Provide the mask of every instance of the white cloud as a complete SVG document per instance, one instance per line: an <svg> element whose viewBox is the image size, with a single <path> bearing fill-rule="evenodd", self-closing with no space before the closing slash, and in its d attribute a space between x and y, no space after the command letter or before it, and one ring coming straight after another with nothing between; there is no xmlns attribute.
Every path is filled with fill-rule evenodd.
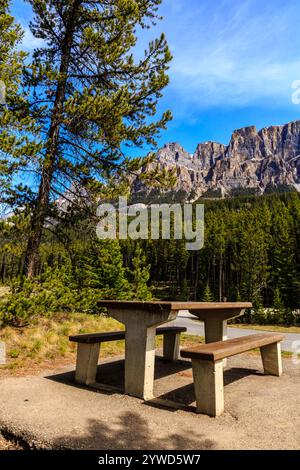
<svg viewBox="0 0 300 470"><path fill-rule="evenodd" d="M42 47L44 43L42 39L34 37L28 26L24 26L21 21L21 24L24 31L24 35L21 45L20 43L20 48L27 51L31 51L36 48Z"/></svg>
<svg viewBox="0 0 300 470"><path fill-rule="evenodd" d="M298 3L293 0L287 0L284 10L280 1L268 0L263 4L257 0L246 1L224 0L220 2L217 9L211 2L202 1L202 8L197 10L193 8L194 0L190 0L189 6L178 16L175 10L168 10L168 2L178 0L166 0L164 25L174 57L170 72L172 92L180 96L184 102L191 102L202 107L217 105L232 106L252 105L266 101L289 105L291 101L291 83L300 77L300 39L298 33L298 26L300 18L300 9Z"/></svg>
<svg viewBox="0 0 300 470"><path fill-rule="evenodd" d="M240 106L270 103L288 107L291 103L291 85L294 80L300 79L300 40L299 31L300 13L299 0L285 0L283 7L282 0L230 0L218 0L217 4L208 0L164 0L161 9L164 20L158 23L156 34L152 29L142 31L137 53L142 54L146 43L161 31L166 33L174 58L170 70L171 83L167 94L176 98L178 105L188 110L192 104L196 108L216 106ZM26 23L21 19L25 32L22 47L29 51L42 46L43 41L34 37Z"/></svg>

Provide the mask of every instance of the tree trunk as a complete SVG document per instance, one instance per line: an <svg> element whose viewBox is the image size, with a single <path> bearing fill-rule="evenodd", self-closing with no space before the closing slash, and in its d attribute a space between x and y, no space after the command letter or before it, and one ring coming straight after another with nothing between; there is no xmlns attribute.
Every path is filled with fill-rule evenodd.
<svg viewBox="0 0 300 470"><path fill-rule="evenodd" d="M49 135L46 147L46 153L42 168L41 181L35 208L32 215L31 224L24 266L24 274L29 278L35 277L37 264L39 257L39 249L42 237L43 229L48 213L53 175L56 169L60 127L63 114L63 110L71 51L78 13L79 7L83 0L74 0L67 23L66 28L65 38L62 45L61 52L60 72L56 92L54 104L49 131Z"/></svg>
<svg viewBox="0 0 300 470"><path fill-rule="evenodd" d="M199 272L199 259L198 252L196 252L195 269L194 289L194 300L196 301L200 300L197 298L198 290Z"/></svg>
<svg viewBox="0 0 300 470"><path fill-rule="evenodd" d="M221 255L219 265L219 301L222 302L223 294L223 257L221 253Z"/></svg>
<svg viewBox="0 0 300 470"><path fill-rule="evenodd" d="M4 254L2 258L1 275L1 280L3 284L5 284L6 278L6 255Z"/></svg>

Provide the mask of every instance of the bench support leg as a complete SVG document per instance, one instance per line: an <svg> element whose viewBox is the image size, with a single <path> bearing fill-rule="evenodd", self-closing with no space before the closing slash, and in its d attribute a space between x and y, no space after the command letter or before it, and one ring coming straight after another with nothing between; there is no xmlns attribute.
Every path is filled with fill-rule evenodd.
<svg viewBox="0 0 300 470"><path fill-rule="evenodd" d="M223 377L223 362L222 360L214 362L196 359L192 359L193 376L197 408L197 412L206 414L213 417L221 415L224 410L224 400Z"/></svg>
<svg viewBox="0 0 300 470"><path fill-rule="evenodd" d="M172 361L177 361L179 357L180 337L180 332L179 334L169 333L165 333L163 339L163 356L165 360Z"/></svg>
<svg viewBox="0 0 300 470"><path fill-rule="evenodd" d="M100 347L100 343L92 344L88 344L78 343L77 352L76 368L75 377L75 382L81 384L89 385L95 383L96 379L98 360Z"/></svg>
<svg viewBox="0 0 300 470"><path fill-rule="evenodd" d="M260 348L263 365L264 369L264 374L268 375L282 376L282 365L281 350L281 346L280 342L268 345L267 345Z"/></svg>

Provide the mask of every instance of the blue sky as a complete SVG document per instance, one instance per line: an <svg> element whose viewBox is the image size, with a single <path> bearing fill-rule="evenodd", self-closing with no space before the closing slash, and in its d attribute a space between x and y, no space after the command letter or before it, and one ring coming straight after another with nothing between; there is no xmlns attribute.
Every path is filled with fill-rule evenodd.
<svg viewBox="0 0 300 470"><path fill-rule="evenodd" d="M174 118L160 139L159 145L172 141L180 142L189 152L193 152L198 142L213 140L227 144L234 129L249 125L255 125L259 128L270 125L278 125L300 118L300 106L292 103L292 82L300 79L300 5L299 0L221 0L214 2L210 0L164 0L160 10L164 18L154 30L142 31L139 47L143 48L146 42L155 37L161 30L165 32L174 58L170 71L171 82L160 103L159 110L172 109ZM13 0L13 13L26 30L23 47L29 50L39 45L39 41L33 38L27 27L31 13L29 7L23 0Z"/></svg>

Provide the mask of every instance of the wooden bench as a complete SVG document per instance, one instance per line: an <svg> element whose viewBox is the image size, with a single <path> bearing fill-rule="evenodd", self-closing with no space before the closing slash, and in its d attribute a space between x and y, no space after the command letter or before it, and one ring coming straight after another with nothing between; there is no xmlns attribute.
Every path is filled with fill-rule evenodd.
<svg viewBox="0 0 300 470"><path fill-rule="evenodd" d="M282 367L280 343L283 339L283 335L279 334L254 334L252 335L192 347L181 351L181 357L192 359L193 376L197 408L197 412L204 413L213 416L219 416L224 410L223 369L223 359L257 348L260 348L261 355L265 374L280 376L282 373Z"/></svg>
<svg viewBox="0 0 300 470"><path fill-rule="evenodd" d="M100 347L101 343L125 339L125 331L114 331L116 332L111 332L88 334L82 334L68 337L70 341L78 343L76 364L75 381L81 384L90 385L96 382L97 369ZM163 335L163 356L165 360L176 361L179 356L180 334L187 331L185 327L178 327L170 326L170 327L156 328L156 335Z"/></svg>

